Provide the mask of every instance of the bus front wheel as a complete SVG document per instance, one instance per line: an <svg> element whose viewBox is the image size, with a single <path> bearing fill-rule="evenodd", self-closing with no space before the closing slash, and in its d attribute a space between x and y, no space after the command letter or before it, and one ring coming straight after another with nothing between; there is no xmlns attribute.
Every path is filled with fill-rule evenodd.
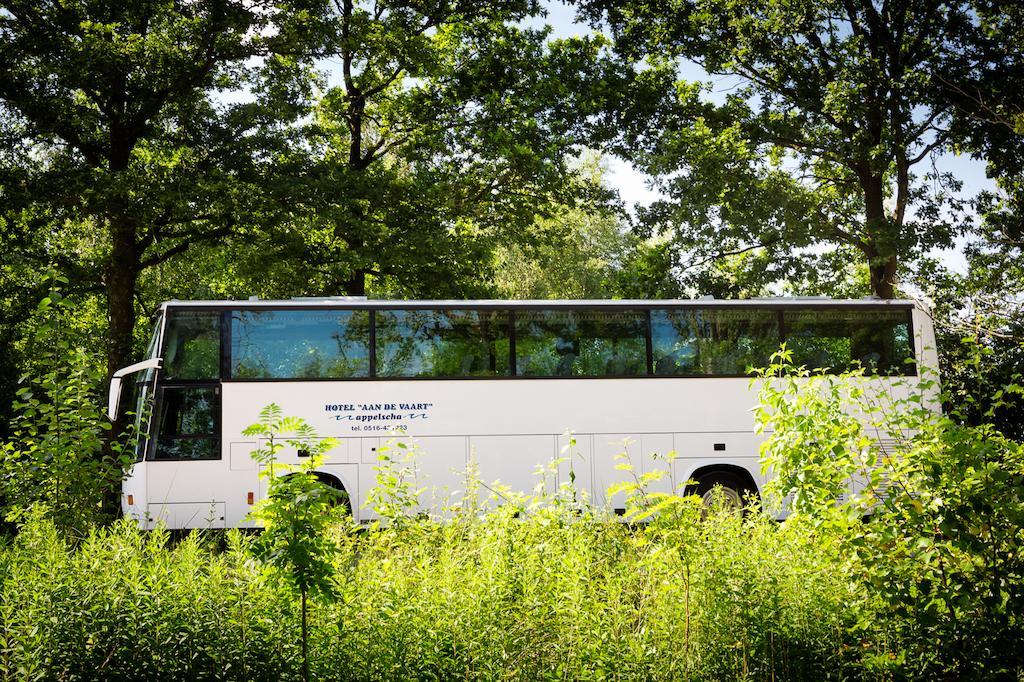
<svg viewBox="0 0 1024 682"><path fill-rule="evenodd" d="M341 505L347 515L351 515L352 511L349 495L343 484L334 476L317 471L313 473L320 482L334 491L335 495L335 505Z"/></svg>

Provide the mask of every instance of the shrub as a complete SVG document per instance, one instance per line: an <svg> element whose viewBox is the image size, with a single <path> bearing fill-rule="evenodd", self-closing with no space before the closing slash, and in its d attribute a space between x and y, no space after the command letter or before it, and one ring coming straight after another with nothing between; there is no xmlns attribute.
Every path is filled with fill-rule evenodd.
<svg viewBox="0 0 1024 682"><path fill-rule="evenodd" d="M278 404L271 404L260 412L260 421L242 431L245 436L265 438L268 446L254 450L252 457L261 465L260 476L268 480L268 495L253 509L252 517L261 523L263 530L256 543L257 556L277 570L271 575L282 578L285 585L298 591L300 600L302 675L305 682L309 681L308 629L309 595L332 596L333 556L337 550L335 531L340 525L338 492L321 483L314 473L323 463L326 453L337 445L334 439L317 439L313 428L302 419L284 416ZM283 446L282 440L297 450L305 450L307 459L296 466L279 462L276 458Z"/></svg>
<svg viewBox="0 0 1024 682"><path fill-rule="evenodd" d="M915 678L1020 677L1024 669L1024 447L988 426L972 427L934 410L939 397L936 382L928 375L887 392L877 390L858 372L840 376L813 375L789 364L789 354L784 348L765 371L759 416L762 428L773 432L763 445L765 464L777 475L769 487L776 497L788 496L796 515L828 530L841 547L835 565L858 590L850 605L857 618L853 631L860 637L866 668ZM863 412L857 418L842 407L855 404Z"/></svg>
<svg viewBox="0 0 1024 682"><path fill-rule="evenodd" d="M102 378L93 361L65 331L72 308L56 287L37 307L32 344L36 351L39 373L23 376L14 407L10 441L0 444L0 498L5 519L17 522L32 506L46 510L61 531L79 537L83 536L91 525L109 519L109 511L104 505L118 489L125 469L133 459L127 449L116 443L109 450L104 447L111 425L99 408L95 391Z"/></svg>
<svg viewBox="0 0 1024 682"><path fill-rule="evenodd" d="M192 534L173 544L165 531L143 532L127 522L91 531L83 542L71 545L45 513L32 510L17 538L0 549L0 679L352 679L557 679L808 680L864 678L1011 678L1022 675L1022 570L1020 548L1024 523L1024 457L1020 444L920 408L933 388L873 395L860 377L810 377L787 365L782 354L765 381L763 424L775 427L765 446L766 463L778 472L773 494L793 499L797 509L782 525L753 510L703 509L696 498L648 491L649 475L625 484L628 522L584 503L571 484L551 485L557 462L538 471L541 481L533 495L515 495L477 479L471 466L457 513L443 523L418 512L419 491L403 469L415 470L415 447L386 451L379 471L399 499L374 498L389 521L355 533L330 531L307 517L301 498L320 499L303 477L264 507L274 514L263 536ZM295 577L302 564L291 559L296 548L315 558L317 589L329 596L305 611ZM853 391L871 419L860 427L836 407ZM275 434L303 429L268 411L260 427ZM897 438L898 452L882 447L870 428ZM861 481L853 496L833 467Z"/></svg>
<svg viewBox="0 0 1024 682"><path fill-rule="evenodd" d="M119 680L272 679L294 675L298 650L288 628L292 621L286 601L261 597L266 574L250 558L250 540L235 532L228 533L226 552L214 551L210 537L196 532L173 546L166 531L143 532L127 520L91 532L79 545L72 545L58 532L49 518L34 511L12 545L3 551L2 619L3 645L0 649L0 679L100 679Z"/></svg>
<svg viewBox="0 0 1024 682"><path fill-rule="evenodd" d="M444 525L423 518L340 538L334 562L334 600L321 600L309 613L310 677L327 679L696 679L817 679L834 673L842 636L844 584L829 568L834 558L810 525L779 525L761 517L715 512L683 534L673 534L670 524L634 528L601 511L565 513L552 504L516 518L512 506ZM3 566L0 679L301 679L298 596L272 576L275 570L251 559L254 539L228 531L225 551L218 550L213 536L194 533L175 545L164 531L142 532L125 522L92 533L77 547L66 543L48 519L36 513L0 557Z"/></svg>

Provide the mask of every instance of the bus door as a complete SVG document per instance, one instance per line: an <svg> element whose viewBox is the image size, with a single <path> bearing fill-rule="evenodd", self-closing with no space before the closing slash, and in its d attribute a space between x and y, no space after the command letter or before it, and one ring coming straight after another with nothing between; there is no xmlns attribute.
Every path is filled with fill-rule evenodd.
<svg viewBox="0 0 1024 682"><path fill-rule="evenodd" d="M222 334L224 313L214 310L169 308L161 342L162 367L155 391L155 400L150 441L146 450L146 490L147 514L151 522L163 520L170 528L219 527L225 525L225 498L230 478L221 450L221 407L223 343Z"/></svg>

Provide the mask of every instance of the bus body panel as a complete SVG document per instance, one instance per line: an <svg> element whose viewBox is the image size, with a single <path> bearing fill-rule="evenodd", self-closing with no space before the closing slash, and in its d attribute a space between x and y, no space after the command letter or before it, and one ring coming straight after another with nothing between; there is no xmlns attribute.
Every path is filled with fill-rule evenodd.
<svg viewBox="0 0 1024 682"><path fill-rule="evenodd" d="M123 516L134 520L142 527L146 527L147 501L146 489L148 480L147 471L148 462L141 460L134 463L127 473L126 477L122 484L122 491L121 500Z"/></svg>
<svg viewBox="0 0 1024 682"><path fill-rule="evenodd" d="M248 493L261 500L267 487L250 455L256 446L267 447L267 440L246 441L241 433L268 403L277 403L285 414L302 417L322 436L338 439L320 470L337 478L351 497L356 520L367 521L376 517L365 505L370 489L376 482L382 447L400 466L403 455L414 448L417 469L416 488L424 488L418 512L457 503L466 486L465 472L472 457L482 482L492 490L497 482L519 492L530 492L542 481L536 472L561 457L554 483L569 483L571 472L576 487L594 503L620 509L625 505L623 493L608 499L604 492L615 483L649 471L666 472L650 489L666 492L691 478L700 468L724 463L746 469L760 490L766 481L759 464L759 448L763 437L755 434L753 412L759 386L746 379L533 380L520 382L445 381L421 382L225 382L221 388L225 403L234 406L223 415L222 442L227 444L221 460L148 462L150 517L168 516L161 506L170 503L225 504L227 526L248 526ZM295 464L303 461L295 449L285 445L278 455L279 462ZM336 405L353 407L340 413L366 419L336 419ZM880 391L893 392L883 379L868 379ZM496 407L511 397L515 414ZM619 463L630 463L633 472L617 469ZM394 419L373 419L382 414Z"/></svg>

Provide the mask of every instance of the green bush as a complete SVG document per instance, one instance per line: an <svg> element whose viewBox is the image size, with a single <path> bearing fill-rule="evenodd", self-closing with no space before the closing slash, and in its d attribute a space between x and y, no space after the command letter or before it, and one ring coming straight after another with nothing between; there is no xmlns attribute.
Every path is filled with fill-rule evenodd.
<svg viewBox="0 0 1024 682"><path fill-rule="evenodd" d="M341 494L320 482L314 473L323 463L326 453L336 446L337 441L331 438L317 439L313 428L302 419L284 416L280 407L272 403L260 412L260 420L243 430L244 436L266 438L267 445L254 451L251 456L260 466L260 477L267 481L268 496L258 503L251 515L264 528L256 544L256 554L263 562L277 570L273 573L284 585L297 591L300 599L302 677L305 682L309 681L308 616L310 595L333 598L332 579L334 575L333 557L337 550L334 534L341 526ZM285 444L306 452L306 460L300 464L280 463L277 458Z"/></svg>
<svg viewBox="0 0 1024 682"><path fill-rule="evenodd" d="M586 505L570 484L553 485L559 461L541 469L536 494L519 496L495 486L487 500L470 466L463 497L444 523L420 512L414 447L384 450L379 469L384 485L371 499L384 520L356 533L321 528L328 507L308 476L292 480L264 510L276 519L264 535L193 533L174 543L166 531L143 532L126 522L92 530L82 542L71 542L43 509L30 510L18 535L0 550L0 679L223 680L559 679L778 680L947 678L1019 679L1024 669L1022 530L1024 526L1024 448L987 428L965 427L926 408L934 385L879 394L857 377L812 377L788 365L782 354L764 382L762 424L770 430L764 461L777 475L767 497L788 497L795 512L782 524L755 510L704 509L696 498L649 491L650 473L620 486L628 498L626 520ZM267 411L262 425L275 434L302 430ZM839 406L852 398L863 406L867 422L852 421ZM316 589L306 589L307 609L301 603L306 565L315 566ZM316 558L312 564L293 560L295 553ZM894 443L883 447L877 434L890 434ZM848 477L860 482L852 495Z"/></svg>
<svg viewBox="0 0 1024 682"><path fill-rule="evenodd" d="M124 471L133 459L131 448L116 442L106 443L112 426L99 407L96 390L102 381L99 369L69 331L74 306L66 300L56 286L37 305L30 343L36 361L34 371L21 377L8 441L0 444L0 514L7 520L16 521L30 508L45 509L62 532L81 537L92 524L111 520L111 499L116 501Z"/></svg>
<svg viewBox="0 0 1024 682"><path fill-rule="evenodd" d="M956 414L944 415L935 410L941 397L936 380L927 374L885 391L869 384L859 372L841 376L816 375L791 365L785 347L765 371L759 414L762 429L772 432L763 445L765 464L775 472L768 496L789 498L798 520L818 526L834 538L840 549L834 569L856 587L855 598L847 605L856 622L850 631L860 637L865 670L919 679L941 678L1018 679L1024 675L1024 446L989 426L967 426ZM861 413L855 418L845 406L857 405ZM1002 390L1020 394L1021 387L1013 385Z"/></svg>
<svg viewBox="0 0 1024 682"><path fill-rule="evenodd" d="M288 605L280 600L264 598L261 589L263 574L251 559L247 539L235 533L228 535L228 551L215 552L207 537L195 533L172 547L165 531L142 532L126 521L95 531L76 547L64 540L47 517L36 513L22 528L15 542L3 552L2 643L0 650L0 679L93 679L128 680L189 679L272 679L290 672L299 652L287 630L288 614L275 611Z"/></svg>

